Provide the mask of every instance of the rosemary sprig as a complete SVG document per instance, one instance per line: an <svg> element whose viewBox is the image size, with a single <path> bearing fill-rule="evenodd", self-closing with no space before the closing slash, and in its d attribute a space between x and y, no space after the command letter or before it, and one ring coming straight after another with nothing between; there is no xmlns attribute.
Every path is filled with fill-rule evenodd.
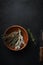
<svg viewBox="0 0 43 65"><path fill-rule="evenodd" d="M35 42L35 39L30 29L27 30L30 36L32 42Z"/></svg>
<svg viewBox="0 0 43 65"><path fill-rule="evenodd" d="M8 46L12 46L10 47L14 48L14 46L18 40L19 35L17 34L19 33L15 34L14 34L13 38L9 33L8 37L7 35L3 35L1 36L4 41L8 44L10 45ZM13 34L12 33L12 35L13 35Z"/></svg>
<svg viewBox="0 0 43 65"><path fill-rule="evenodd" d="M12 46L13 47L16 43L18 40L18 35L15 35L11 42L10 41L10 46Z"/></svg>

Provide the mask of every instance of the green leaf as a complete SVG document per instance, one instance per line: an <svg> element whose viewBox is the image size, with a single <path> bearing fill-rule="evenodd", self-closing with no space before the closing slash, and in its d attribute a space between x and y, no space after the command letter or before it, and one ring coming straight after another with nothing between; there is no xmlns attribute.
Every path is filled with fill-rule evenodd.
<svg viewBox="0 0 43 65"><path fill-rule="evenodd" d="M35 40L35 39L30 29L28 29L28 32L33 43Z"/></svg>

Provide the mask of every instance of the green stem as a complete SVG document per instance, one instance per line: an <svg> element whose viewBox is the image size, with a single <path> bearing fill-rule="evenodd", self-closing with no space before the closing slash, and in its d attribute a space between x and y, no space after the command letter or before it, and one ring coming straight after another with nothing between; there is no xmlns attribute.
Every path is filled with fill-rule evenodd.
<svg viewBox="0 0 43 65"><path fill-rule="evenodd" d="M30 30L29 28L28 31L28 32L31 38L32 42L36 41L35 40L35 39L31 31Z"/></svg>

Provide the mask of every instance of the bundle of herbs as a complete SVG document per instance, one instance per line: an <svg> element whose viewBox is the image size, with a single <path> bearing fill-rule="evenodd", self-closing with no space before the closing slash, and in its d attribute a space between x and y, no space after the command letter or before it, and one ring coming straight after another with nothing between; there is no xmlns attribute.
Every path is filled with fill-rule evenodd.
<svg viewBox="0 0 43 65"><path fill-rule="evenodd" d="M23 44L24 44L23 35L22 37L21 30L19 30L17 31L11 32L11 33L7 35L6 33L6 35L2 35L3 40L7 43L5 44L7 44L11 47L13 48L16 47L14 48L19 49L22 43Z"/></svg>

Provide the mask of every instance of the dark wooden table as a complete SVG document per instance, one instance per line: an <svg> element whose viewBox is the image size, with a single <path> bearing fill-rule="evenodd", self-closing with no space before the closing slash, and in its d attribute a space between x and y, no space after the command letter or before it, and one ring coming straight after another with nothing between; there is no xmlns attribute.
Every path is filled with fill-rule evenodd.
<svg viewBox="0 0 43 65"><path fill-rule="evenodd" d="M6 0L0 0L1 5L0 3L1 7L0 12L0 38L2 33L3 35L3 33L8 26L9 28L9 26L17 24L22 26L27 29L28 28L30 28L32 32L36 39L36 46L34 46L34 44L30 41L29 40L28 44L25 49L21 50L23 51L15 52L11 51L4 46L2 39L0 39L0 62L1 64L0 65L34 65L32 64L37 65L39 64L39 48L40 44L39 46L40 42L39 38L40 36L40 30L43 29L43 17L42 19L43 15L42 12L43 14L42 5L42 0L8 0L10 1Z"/></svg>

